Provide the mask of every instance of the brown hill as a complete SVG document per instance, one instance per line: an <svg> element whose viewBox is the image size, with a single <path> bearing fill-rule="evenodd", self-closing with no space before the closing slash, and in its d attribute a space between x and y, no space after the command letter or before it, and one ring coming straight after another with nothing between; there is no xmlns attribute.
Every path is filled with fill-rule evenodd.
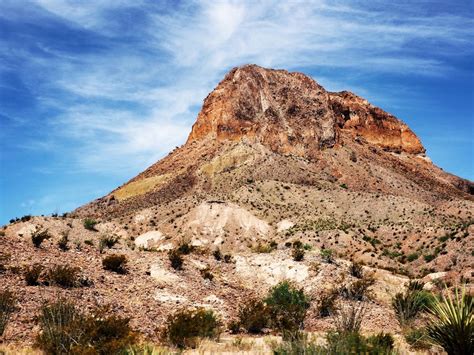
<svg viewBox="0 0 474 355"><path fill-rule="evenodd" d="M462 281L472 288L474 257L474 183L447 173L430 162L419 139L402 121L350 92L330 93L306 75L248 65L231 70L207 98L186 143L119 188L63 217L40 217L26 218L4 227L1 235L0 268L4 286L20 295L22 306L5 335L6 342L30 342L37 329L32 318L44 300L53 299L58 293L73 296L84 309L94 305L113 304L113 311L132 318L132 326L152 341L157 341L156 326L173 310L184 305L202 305L216 309L226 323L236 318L238 302L252 296L262 296L279 281L287 279L297 283L316 301L330 289L339 290L354 279L348 272L349 259L365 263L364 272L374 274L373 296L368 303L368 314L363 324L364 331L402 332L394 317L390 299L408 282L406 276L424 278L429 289L442 289L442 279L452 284ZM44 283L39 286L26 286L19 270L38 262L47 269L60 263L78 267L82 276L89 280L88 286L64 290ZM122 276L101 269L104 254L119 253L128 256L129 272ZM166 252L184 243L194 245L196 252L184 256L185 269L177 272L171 266ZM318 317L317 303L313 302L305 326L308 331L324 331L333 328L335 319ZM302 262L293 260L291 246L299 241L307 250ZM32 235L46 229L49 237L38 249L32 245ZM337 262L328 264L320 254L323 249L332 249ZM69 250L60 250L57 243L68 234ZM228 263L213 257L215 250L232 257ZM97 221L93 229L86 229L85 218ZM109 249L104 246L106 238L119 240ZM214 275L212 280L201 277L206 270Z"/></svg>

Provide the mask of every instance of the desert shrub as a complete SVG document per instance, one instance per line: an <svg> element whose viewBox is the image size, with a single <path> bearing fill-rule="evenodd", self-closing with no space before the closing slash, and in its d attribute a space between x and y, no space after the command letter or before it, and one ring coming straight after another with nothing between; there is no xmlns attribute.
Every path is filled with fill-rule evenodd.
<svg viewBox="0 0 474 355"><path fill-rule="evenodd" d="M25 268L24 273L24 277L25 281L28 286L35 286L39 285L39 279L41 275L44 268L41 264L36 263Z"/></svg>
<svg viewBox="0 0 474 355"><path fill-rule="evenodd" d="M52 236L49 235L49 233L47 229L46 230L42 230L36 231L31 235L31 239L33 244L36 248L39 248L44 240L48 239Z"/></svg>
<svg viewBox="0 0 474 355"><path fill-rule="evenodd" d="M392 305L400 325L405 325L412 321L421 311L425 310L428 305L432 302L433 296L428 292L419 289L421 283L410 283L407 289L404 293L397 293L392 299Z"/></svg>
<svg viewBox="0 0 474 355"><path fill-rule="evenodd" d="M270 314L269 310L267 306L263 301L255 299L250 299L240 306L238 313L239 325L248 332L254 334L261 333L262 330L269 325L270 318Z"/></svg>
<svg viewBox="0 0 474 355"><path fill-rule="evenodd" d="M107 256L102 260L102 264L105 271L106 270L121 274L123 274L127 273L127 259L125 255L112 254L112 255Z"/></svg>
<svg viewBox="0 0 474 355"><path fill-rule="evenodd" d="M293 248L292 252L292 256L294 261L302 261L304 259L305 251L303 248Z"/></svg>
<svg viewBox="0 0 474 355"><path fill-rule="evenodd" d="M0 274L6 272L8 268L7 269L7 264L10 262L11 256L10 254L4 253L0 253Z"/></svg>
<svg viewBox="0 0 474 355"><path fill-rule="evenodd" d="M341 288L341 294L347 299L358 301L361 301L367 298L370 298L370 293L369 288L375 283L375 279L371 275L367 275L360 279L353 282L348 285Z"/></svg>
<svg viewBox="0 0 474 355"><path fill-rule="evenodd" d="M94 246L94 244L93 240L88 239L84 241L84 244L91 246Z"/></svg>
<svg viewBox="0 0 474 355"><path fill-rule="evenodd" d="M78 286L80 284L78 276L79 268L66 265L57 265L49 269L47 273L46 279L50 284L59 286L65 288L70 288Z"/></svg>
<svg viewBox="0 0 474 355"><path fill-rule="evenodd" d="M98 230L94 227L99 223L93 219L87 218L83 221L83 225L85 229L92 231L96 231Z"/></svg>
<svg viewBox="0 0 474 355"><path fill-rule="evenodd" d="M425 350L431 348L431 344L428 341L428 337L426 332L424 329L416 328L414 329L409 329L404 332L404 336L406 341L413 349L418 350Z"/></svg>
<svg viewBox="0 0 474 355"><path fill-rule="evenodd" d="M69 249L68 242L69 241L68 232L63 232L61 237L59 241L58 240L58 245L59 249L63 251L67 251Z"/></svg>
<svg viewBox="0 0 474 355"><path fill-rule="evenodd" d="M192 347L196 347L198 341L202 338L218 339L221 331L221 323L212 310L207 310L203 308L191 309L182 309L171 315L167 318L162 335L163 339L171 344L180 348Z"/></svg>
<svg viewBox="0 0 474 355"><path fill-rule="evenodd" d="M349 272L351 276L361 279L363 276L363 264L359 262L355 261L353 261L349 267Z"/></svg>
<svg viewBox="0 0 474 355"><path fill-rule="evenodd" d="M310 300L304 293L303 289L299 289L287 281L283 281L272 288L269 292L265 301L270 311L272 326L282 332L285 339L286 338L291 337L301 329L302 329L306 313L310 305Z"/></svg>
<svg viewBox="0 0 474 355"><path fill-rule="evenodd" d="M208 267L204 268L205 269L200 270L201 276L205 279L212 281L214 277L214 276Z"/></svg>
<svg viewBox="0 0 474 355"><path fill-rule="evenodd" d="M331 249L322 249L320 252L321 257L325 263L330 263L334 262L333 250Z"/></svg>
<svg viewBox="0 0 474 355"><path fill-rule="evenodd" d="M331 332L326 336L327 346L326 348L327 354L364 354L368 355L391 354L393 353L394 338L389 334L381 333L373 336L367 337L362 336L359 332L355 332L339 333L335 332Z"/></svg>
<svg viewBox="0 0 474 355"><path fill-rule="evenodd" d="M227 327L230 333L233 334L238 334L240 331L240 321L236 320L232 320L234 321L229 322Z"/></svg>
<svg viewBox="0 0 474 355"><path fill-rule="evenodd" d="M231 254L225 254L224 257L224 262L227 263L231 263L233 259Z"/></svg>
<svg viewBox="0 0 474 355"><path fill-rule="evenodd" d="M435 255L431 254L426 254L428 255L424 255L423 257L426 262L429 262L435 259L436 257Z"/></svg>
<svg viewBox="0 0 474 355"><path fill-rule="evenodd" d="M75 304L64 299L59 299L52 303L43 305L38 319L41 331L36 338L35 346L49 354L114 354L123 353L128 347L136 342L136 336L129 326L129 319L111 315L106 310L96 309L90 314L85 314L81 312Z"/></svg>
<svg viewBox="0 0 474 355"><path fill-rule="evenodd" d="M213 255L216 261L221 261L223 257L222 253L221 253L220 249L216 249L213 251Z"/></svg>
<svg viewBox="0 0 474 355"><path fill-rule="evenodd" d="M407 256L407 260L408 262L412 262L418 259L419 258L419 254L415 252L416 253L412 253Z"/></svg>
<svg viewBox="0 0 474 355"><path fill-rule="evenodd" d="M183 258L181 254L177 249L173 249L168 252L168 257L170 261L172 268L176 270L181 270L182 268L183 262Z"/></svg>
<svg viewBox="0 0 474 355"><path fill-rule="evenodd" d="M361 324L366 311L364 303L360 302L353 302L349 304L341 305L338 310L334 321L335 321L336 328L339 333L358 333L360 330Z"/></svg>
<svg viewBox="0 0 474 355"><path fill-rule="evenodd" d="M393 337L389 334L381 333L374 336L365 337L357 332L340 333L332 331L326 335L326 345L322 346L313 341L308 341L307 336L302 335L290 342L284 342L279 344L273 348L273 353L280 355L306 354L319 355L334 354L338 355L353 354L376 355L384 355L393 354Z"/></svg>
<svg viewBox="0 0 474 355"><path fill-rule="evenodd" d="M194 247L190 244L189 243L184 241L185 242L181 242L181 244L177 247L177 251L181 254L183 255L187 255L194 251Z"/></svg>
<svg viewBox="0 0 474 355"><path fill-rule="evenodd" d="M460 354L474 354L474 298L470 295L466 294L465 287L461 290L456 288L453 295L449 294L433 301L428 308L431 318L430 323L427 327L427 334L431 340L442 347L449 355Z"/></svg>
<svg viewBox="0 0 474 355"><path fill-rule="evenodd" d="M5 291L0 291L0 336L2 336L4 332L11 315L16 309L16 304L17 300L13 293L7 290L3 290Z"/></svg>
<svg viewBox="0 0 474 355"><path fill-rule="evenodd" d="M254 252L259 253L270 253L275 250L276 250L277 246L277 245L275 242L267 243L258 242L257 245L252 248Z"/></svg>
<svg viewBox="0 0 474 355"><path fill-rule="evenodd" d="M328 317L332 315L336 312L337 308L336 302L338 294L337 290L331 290L331 291L324 293L319 299L317 304L317 308L319 316L325 318L323 317Z"/></svg>
<svg viewBox="0 0 474 355"><path fill-rule="evenodd" d="M101 253L102 253L105 248L111 249L112 248L118 243L119 239L119 237L117 236L112 236L104 235L106 236L102 236L99 241L99 249Z"/></svg>
<svg viewBox="0 0 474 355"><path fill-rule="evenodd" d="M407 290L410 291L422 291L424 287L424 283L420 281L414 280L415 281L410 281L407 287Z"/></svg>

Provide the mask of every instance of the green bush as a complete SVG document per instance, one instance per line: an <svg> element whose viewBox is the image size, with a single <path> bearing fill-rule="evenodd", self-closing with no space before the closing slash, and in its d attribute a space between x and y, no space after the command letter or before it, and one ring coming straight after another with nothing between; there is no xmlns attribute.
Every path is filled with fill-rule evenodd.
<svg viewBox="0 0 474 355"><path fill-rule="evenodd" d="M448 355L461 354L474 354L474 298L466 293L465 288L460 291L457 287L453 295L443 296L441 300L437 299L431 303L428 309L431 316L431 320L427 328L428 335L432 341L444 348Z"/></svg>
<svg viewBox="0 0 474 355"><path fill-rule="evenodd" d="M3 290L5 291L0 291L0 337L2 336L6 328L6 326L10 318L12 313L16 310L16 304L17 300L13 293L7 290Z"/></svg>
<svg viewBox="0 0 474 355"><path fill-rule="evenodd" d="M131 329L129 325L129 319L112 315L106 310L96 309L90 314L82 313L75 304L66 300L61 298L50 304L46 304L42 307L38 319L41 331L36 338L35 346L49 354L114 354L123 353L128 347L136 342L136 335Z"/></svg>
<svg viewBox="0 0 474 355"><path fill-rule="evenodd" d="M407 260L408 262L412 262L418 259L419 258L419 254L415 252L416 253L412 253L407 256Z"/></svg>
<svg viewBox="0 0 474 355"><path fill-rule="evenodd" d="M96 231L98 230L94 227L99 223L93 219L87 218L83 221L83 225L85 229L92 231Z"/></svg>
<svg viewBox="0 0 474 355"><path fill-rule="evenodd" d="M212 310L207 310L202 308L192 310L186 309L182 309L171 315L167 318L162 335L163 339L171 344L180 348L195 347L201 338L218 339L221 332L221 323Z"/></svg>
<svg viewBox="0 0 474 355"><path fill-rule="evenodd" d="M48 239L51 237L47 229L46 230L42 230L36 231L33 233L31 237L33 245L37 248L39 248L44 240Z"/></svg>
<svg viewBox="0 0 474 355"><path fill-rule="evenodd" d="M30 266L25 268L24 273L24 277L25 281L28 286L35 286L39 285L39 279L41 275L44 268L41 264L34 264Z"/></svg>
<svg viewBox="0 0 474 355"><path fill-rule="evenodd" d="M332 249L322 249L320 252L321 257L326 263L330 263L334 262L334 257L333 255L334 253Z"/></svg>
<svg viewBox="0 0 474 355"><path fill-rule="evenodd" d="M269 292L265 301L270 311L272 326L282 332L284 338L293 337L303 326L307 311L310 305L310 300L304 293L303 289L299 289L287 281L283 281L272 288Z"/></svg>
<svg viewBox="0 0 474 355"><path fill-rule="evenodd" d="M433 299L433 296L428 292L419 289L420 283L416 282L414 283L410 283L407 290L403 293L397 293L392 299L392 305L400 325L405 325L412 321L420 312L426 309L426 308Z"/></svg>
<svg viewBox="0 0 474 355"><path fill-rule="evenodd" d="M124 255L113 254L106 257L102 260L102 264L105 271L106 270L121 274L123 274L127 273L127 259L125 255Z"/></svg>
<svg viewBox="0 0 474 355"><path fill-rule="evenodd" d="M435 255L431 254L426 254L428 255L424 255L423 257L426 262L429 262L435 259L436 257Z"/></svg>
<svg viewBox="0 0 474 355"><path fill-rule="evenodd" d="M59 286L65 288L70 288L78 286L80 284L78 278L79 268L73 267L66 265L57 265L49 269L47 275L46 279L50 284Z"/></svg>
<svg viewBox="0 0 474 355"><path fill-rule="evenodd" d="M181 270L182 268L183 263L183 259L180 252L176 249L175 249L168 251L168 257L170 261L172 268L176 270Z"/></svg>
<svg viewBox="0 0 474 355"><path fill-rule="evenodd" d="M269 309L263 301L255 299L250 299L240 306L238 313L238 325L250 333L255 334L261 333L263 329L269 325L270 321L270 314Z"/></svg>
<svg viewBox="0 0 474 355"><path fill-rule="evenodd" d="M406 331L405 330L404 336L406 341L413 349L418 350L425 350L431 348L431 344L428 341L428 337L426 331L423 329L415 328L417 329L410 329Z"/></svg>

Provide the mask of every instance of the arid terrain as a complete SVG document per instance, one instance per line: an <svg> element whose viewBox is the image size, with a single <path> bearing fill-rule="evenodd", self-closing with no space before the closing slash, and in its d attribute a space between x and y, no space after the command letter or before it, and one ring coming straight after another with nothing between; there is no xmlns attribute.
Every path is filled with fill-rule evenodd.
<svg viewBox="0 0 474 355"><path fill-rule="evenodd" d="M3 337L5 345L23 347L30 346L39 330L35 317L43 302L64 294L75 300L83 310L108 305L111 311L131 319L130 325L148 342L158 343L160 330L167 315L184 306L201 306L213 309L226 325L238 317L238 305L252 297L261 298L280 281L289 280L303 289L312 300L304 325L306 331L318 334L334 329L334 315L320 316L320 301L333 291L339 294L337 302L349 302L340 291L358 280L349 272L352 261L362 264L364 273L375 279L367 291L366 309L361 332L369 334L382 331L394 334L400 353L438 351L434 349L414 350L406 343L392 306L392 297L414 279L423 280L426 291L441 292L445 286L465 284L468 291L474 292L474 183L448 173L431 163L420 140L402 121L351 92L330 92L303 74L248 65L231 70L206 99L186 143L128 182L102 197L63 216L26 216L2 227L0 239L0 290L9 290L17 296L19 310L13 314ZM28 286L25 281L24 269L39 263L46 271L56 265L66 265L77 268L79 287L57 287L40 275L38 285ZM126 273L116 273L103 269L102 260L112 254L124 254L128 260ZM169 252L186 244L193 250L183 254L183 267L177 270L170 264ZM47 236L38 246L33 245L32 236L42 232ZM300 260L294 256L295 245L301 245L304 255Z"/></svg>

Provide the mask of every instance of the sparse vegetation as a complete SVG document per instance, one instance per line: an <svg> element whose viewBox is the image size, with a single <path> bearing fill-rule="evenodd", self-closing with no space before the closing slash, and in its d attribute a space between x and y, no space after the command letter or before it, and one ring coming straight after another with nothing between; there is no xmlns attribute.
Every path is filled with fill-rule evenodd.
<svg viewBox="0 0 474 355"><path fill-rule="evenodd" d="M309 299L304 293L303 289L297 289L294 285L287 281L282 281L271 289L265 301L270 311L272 326L282 332L284 338L286 339L294 337L302 328L310 303Z"/></svg>
<svg viewBox="0 0 474 355"><path fill-rule="evenodd" d="M371 297L369 290L369 288L376 282L372 275L367 275L353 282L348 285L341 288L341 294L346 298L351 300L360 301L364 300Z"/></svg>
<svg viewBox="0 0 474 355"><path fill-rule="evenodd" d="M176 249L175 249L168 251L168 257L170 261L172 268L176 270L181 270L183 265L183 257L182 257L180 252Z"/></svg>
<svg viewBox="0 0 474 355"><path fill-rule="evenodd" d="M325 293L319 298L318 303L318 313L320 317L325 318L323 317L328 317L334 314L336 314L335 313L337 309L336 302L338 294L337 290L334 289Z"/></svg>
<svg viewBox="0 0 474 355"><path fill-rule="evenodd" d="M334 253L332 249L322 249L320 252L321 258L322 258L324 262L329 263L333 263L334 261L334 257L333 255Z"/></svg>
<svg viewBox="0 0 474 355"><path fill-rule="evenodd" d="M432 346L431 345L428 340L429 340L427 334L425 330L420 328L417 328L413 329L407 329L404 334L405 339L407 342L413 349L418 350L424 350L428 349Z"/></svg>
<svg viewBox="0 0 474 355"><path fill-rule="evenodd" d="M32 233L31 238L33 245L37 248L39 248L44 240L46 240L50 238L51 237L47 229L43 230L39 230Z"/></svg>
<svg viewBox="0 0 474 355"><path fill-rule="evenodd" d="M452 295L444 296L431 302L428 309L431 316L431 321L427 328L427 334L431 340L442 347L449 355L462 354L474 354L474 298L466 293L464 286L461 291L457 287Z"/></svg>
<svg viewBox="0 0 474 355"><path fill-rule="evenodd" d="M416 282L411 282L408 286L407 290L403 293L397 293L392 300L392 305L395 311L397 318L399 322L402 326L407 324L415 318L418 314L420 312L426 309L426 308L433 299L432 295L422 290L423 284Z"/></svg>
<svg viewBox="0 0 474 355"><path fill-rule="evenodd" d="M366 311L365 304L362 302L351 302L351 303L340 306L337 313L335 318L335 322L336 328L338 333L359 333L363 317Z"/></svg>
<svg viewBox="0 0 474 355"><path fill-rule="evenodd" d="M266 304L262 301L257 299L251 299L240 306L238 313L238 317L239 319L238 324L239 328L241 327L249 333L256 334L261 333L263 329L269 325L270 319L270 314L269 309Z"/></svg>
<svg viewBox="0 0 474 355"><path fill-rule="evenodd" d="M208 267L206 267L200 271L201 275L203 278L208 280L211 281L213 280L214 276L211 271Z"/></svg>
<svg viewBox="0 0 474 355"><path fill-rule="evenodd" d="M5 330L12 313L16 310L16 304L17 300L13 293L7 290L2 290L4 291L0 291L0 337L2 336Z"/></svg>
<svg viewBox="0 0 474 355"><path fill-rule="evenodd" d="M99 241L99 251L102 253L105 249L106 248L110 249L114 247L118 242L119 241L119 237L117 236L113 236L105 235L101 237Z"/></svg>
<svg viewBox="0 0 474 355"><path fill-rule="evenodd" d="M25 281L28 286L35 286L39 285L39 279L41 275L44 268L41 264L34 264L30 266L25 268L24 273L24 277Z"/></svg>
<svg viewBox="0 0 474 355"><path fill-rule="evenodd" d="M73 267L66 265L57 265L49 269L47 273L47 280L50 284L59 286L65 288L70 288L78 286L80 283L78 278L79 268Z"/></svg>
<svg viewBox="0 0 474 355"><path fill-rule="evenodd" d="M350 266L349 268L349 272L351 276L361 279L363 276L363 267L362 263L355 261L353 261Z"/></svg>
<svg viewBox="0 0 474 355"><path fill-rule="evenodd" d="M38 319L41 330L36 339L35 346L49 354L113 354L124 353L129 346L135 343L137 339L136 335L131 329L129 325L129 319L109 314L108 310L104 309L96 309L90 314L81 313L75 304L64 299L60 298L54 302L43 306Z"/></svg>
<svg viewBox="0 0 474 355"><path fill-rule="evenodd" d="M298 248L294 247L292 250L292 256L294 261L301 261L304 259L305 251L303 248Z"/></svg>
<svg viewBox="0 0 474 355"><path fill-rule="evenodd" d="M186 348L188 347L195 348L201 338L218 339L221 332L221 323L212 310L207 310L203 308L198 308L196 309L182 309L172 314L168 317L162 334L162 338L171 344L180 348Z"/></svg>
<svg viewBox="0 0 474 355"><path fill-rule="evenodd" d="M64 232L63 232L61 237L59 241L58 240L58 245L59 249L63 251L67 251L69 249L68 242L69 241L68 232L66 231Z"/></svg>
<svg viewBox="0 0 474 355"><path fill-rule="evenodd" d="M99 223L96 220L88 218L87 218L83 221L83 225L85 229L92 231L96 231L98 230L94 227Z"/></svg>
<svg viewBox="0 0 474 355"><path fill-rule="evenodd" d="M127 273L127 263L128 261L125 255L114 254L106 256L102 261L102 263L104 270L106 270L111 271L119 274L123 274Z"/></svg>

